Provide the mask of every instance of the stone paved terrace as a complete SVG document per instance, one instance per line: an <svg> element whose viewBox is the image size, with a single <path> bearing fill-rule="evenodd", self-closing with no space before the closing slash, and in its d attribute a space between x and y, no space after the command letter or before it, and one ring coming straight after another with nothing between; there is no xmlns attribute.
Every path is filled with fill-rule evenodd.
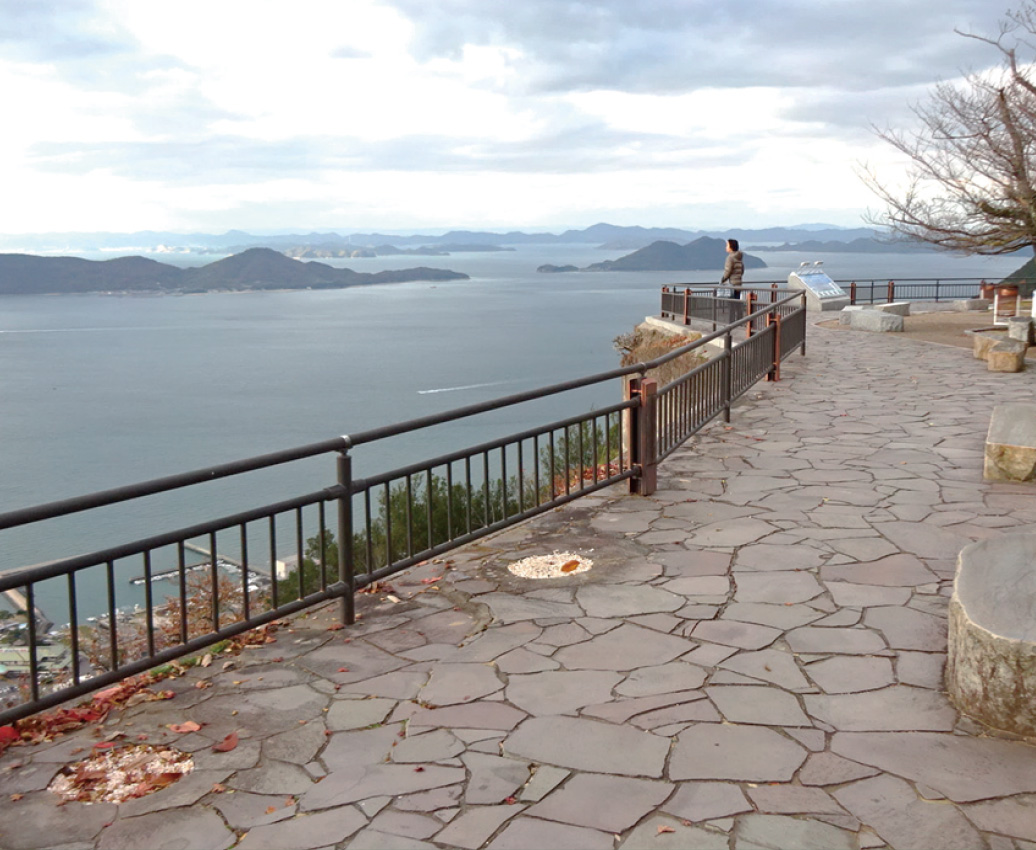
<svg viewBox="0 0 1036 850"><path fill-rule="evenodd" d="M119 730L195 753L195 772L162 791L121 804L58 804L46 784L98 739L89 729L37 748L11 748L0 761L0 846L7 848L679 848L1036 848L1036 746L989 733L956 713L944 696L945 610L959 550L968 542L1010 531L1036 531L1036 491L1029 485L982 482L983 441L993 405L1004 400L1033 401L1033 373L991 375L966 349L811 327L807 355L786 361L778 384L760 384L739 404L730 427L716 422L661 467L659 492L645 499L614 490L576 503L393 580L397 601L368 597L358 628L332 631L329 611L297 619L268 646L243 652L236 668L197 668L173 683L175 699L138 705L108 719L103 736ZM579 552L595 561L590 572L541 582L514 579L505 569L510 561L555 550ZM176 735L167 726L190 720L203 725L198 733ZM236 730L238 748L219 754L211 746Z"/></svg>

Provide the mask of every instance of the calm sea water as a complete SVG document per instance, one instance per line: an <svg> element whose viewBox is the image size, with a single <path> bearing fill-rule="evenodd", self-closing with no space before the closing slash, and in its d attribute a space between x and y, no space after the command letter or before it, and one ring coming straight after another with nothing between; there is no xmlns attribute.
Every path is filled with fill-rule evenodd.
<svg viewBox="0 0 1036 850"><path fill-rule="evenodd" d="M612 273L536 274L540 263L584 265L623 254L565 245L520 247L514 252L459 254L442 258L387 257L334 262L363 272L428 264L468 273L471 281L398 284L330 291L212 294L193 296L19 296L0 299L0 512L309 443L614 368L618 361L611 341L657 310L659 286L677 282L714 282L719 273ZM333 484L334 462L329 458L197 488L189 495L172 495L0 534L0 571L26 566L144 536ZM356 473L368 474L619 400L617 383L356 449ZM954 258L941 255L796 254L753 251L771 266L748 275L749 280L782 280L803 260L822 259L833 278L1003 277L1022 264L1021 258ZM140 601L128 589L120 605Z"/></svg>

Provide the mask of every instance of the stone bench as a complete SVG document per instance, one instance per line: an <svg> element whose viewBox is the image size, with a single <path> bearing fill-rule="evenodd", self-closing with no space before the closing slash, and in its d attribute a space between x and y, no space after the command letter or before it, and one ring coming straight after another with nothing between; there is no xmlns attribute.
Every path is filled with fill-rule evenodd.
<svg viewBox="0 0 1036 850"><path fill-rule="evenodd" d="M961 711L993 728L1028 737L1036 737L1036 534L1006 534L969 545L960 552L949 612L948 654L945 679L949 697Z"/></svg>
<svg viewBox="0 0 1036 850"><path fill-rule="evenodd" d="M1018 372L1024 368L1027 345L1025 341L1012 338L1006 329L998 328L982 328L964 331L973 338L973 356L977 359L985 360L989 371L1006 372Z"/></svg>
<svg viewBox="0 0 1036 850"><path fill-rule="evenodd" d="M1036 480L1036 403L1006 403L995 406L992 414L985 444L983 476L988 480L1031 481Z"/></svg>
<svg viewBox="0 0 1036 850"><path fill-rule="evenodd" d="M910 302L905 301L901 302L892 302L870 305L870 309L872 309L905 317L910 315Z"/></svg>
<svg viewBox="0 0 1036 850"><path fill-rule="evenodd" d="M964 312L969 311L982 311L987 310L992 306L992 301L988 299L978 298L973 299L966 299L954 300L952 304L954 311Z"/></svg>
<svg viewBox="0 0 1036 850"><path fill-rule="evenodd" d="M849 312L849 325L852 330L858 330L874 332L902 332L904 328L904 317L898 314L876 309L862 309Z"/></svg>

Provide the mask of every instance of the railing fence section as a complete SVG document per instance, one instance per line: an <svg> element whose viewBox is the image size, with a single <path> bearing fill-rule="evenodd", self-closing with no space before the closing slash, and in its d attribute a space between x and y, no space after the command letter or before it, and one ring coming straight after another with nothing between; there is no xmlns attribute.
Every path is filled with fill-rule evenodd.
<svg viewBox="0 0 1036 850"><path fill-rule="evenodd" d="M662 312L707 320L713 331L654 360L366 432L93 494L0 514L0 532L173 491L316 457L331 456L335 459L333 485L274 503L37 566L0 574L0 591L15 599L24 622L1 633L16 638L0 645L0 662L16 674L6 680L1 725L198 651L282 617L336 599L344 624L354 620L354 595L387 576L604 487L629 480L631 491L647 495L655 490L657 464L718 414L729 421L731 404L758 380L779 378L780 361L805 345L805 306L802 294L771 289L744 299L723 299L686 289L678 293L666 287L662 294ZM614 404L363 479L353 477L352 453L363 444L619 379L628 387L622 400ZM712 343L719 352L661 388L647 372ZM144 606L129 612L119 603L127 580L144 585ZM104 601L101 616L84 616L85 588ZM38 602L42 592L65 601L43 614ZM171 580L173 593L160 602L156 582ZM48 617L68 620L57 630Z"/></svg>

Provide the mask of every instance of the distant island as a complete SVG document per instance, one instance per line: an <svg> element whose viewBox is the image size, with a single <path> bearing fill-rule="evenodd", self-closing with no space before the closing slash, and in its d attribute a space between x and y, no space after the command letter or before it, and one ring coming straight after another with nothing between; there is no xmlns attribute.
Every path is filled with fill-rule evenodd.
<svg viewBox="0 0 1036 850"><path fill-rule="evenodd" d="M685 245L665 240L660 240L620 258L591 264L583 271L694 271L713 270L719 272L724 268L726 257L725 240L706 237L702 237ZM570 265L557 266L548 264L538 267L537 272L552 273L579 271L577 267ZM766 263L757 257L745 253L744 262L746 269L767 267Z"/></svg>
<svg viewBox="0 0 1036 850"><path fill-rule="evenodd" d="M372 273L361 273L316 262L301 262L271 249L254 248L200 267L182 268L137 256L95 261L72 257L42 257L25 254L0 254L0 295L23 294L58 294L112 292L127 293L199 293L213 291L238 291L300 289L333 289L364 285L417 281L469 280L468 275L448 270L423 267Z"/></svg>
<svg viewBox="0 0 1036 850"><path fill-rule="evenodd" d="M778 246L754 246L753 250L778 251L791 251L815 253L887 253L891 252L906 253L933 252L936 248L925 243L897 241L892 242L871 238L858 238L847 242L841 241L830 241L808 240L800 242L787 242Z"/></svg>

